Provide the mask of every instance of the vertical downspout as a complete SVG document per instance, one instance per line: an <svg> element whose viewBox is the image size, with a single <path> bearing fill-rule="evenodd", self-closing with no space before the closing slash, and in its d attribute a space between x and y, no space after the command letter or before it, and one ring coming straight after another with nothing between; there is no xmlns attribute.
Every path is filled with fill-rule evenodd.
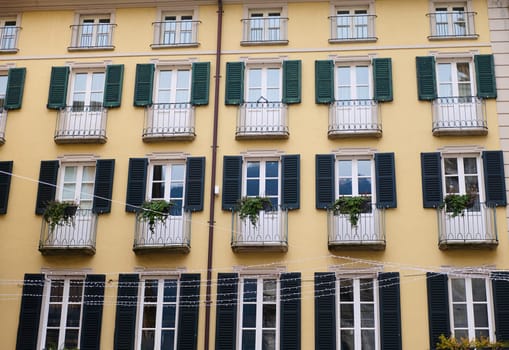
<svg viewBox="0 0 509 350"><path fill-rule="evenodd" d="M216 66L215 73L214 101L212 154L211 175L210 192L210 203L209 226L208 247L206 292L205 312L204 349L209 350L210 328L211 304L212 274L213 243L215 218L215 193L217 158L218 120L219 96L220 73L221 63L222 26L222 21L223 7L222 0L218 0L217 21L218 19L217 28Z"/></svg>

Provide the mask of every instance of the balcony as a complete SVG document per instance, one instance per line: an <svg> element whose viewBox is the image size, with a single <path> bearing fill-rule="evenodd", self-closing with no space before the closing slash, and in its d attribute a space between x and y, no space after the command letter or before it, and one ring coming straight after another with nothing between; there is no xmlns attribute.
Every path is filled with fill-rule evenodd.
<svg viewBox="0 0 509 350"><path fill-rule="evenodd" d="M258 17L246 19L242 19L243 33L241 45L251 45L284 44L288 44L288 39L287 26L288 18L275 16L273 17Z"/></svg>
<svg viewBox="0 0 509 350"><path fill-rule="evenodd" d="M489 207L484 203L477 203L471 208L464 210L461 214L454 216L444 208L437 209L438 220L439 248L443 250L453 248L463 248L467 247L474 248L495 248L498 244L496 216L496 207Z"/></svg>
<svg viewBox="0 0 509 350"><path fill-rule="evenodd" d="M385 210L377 208L375 204L371 204L367 211L359 215L357 225L352 225L349 219L349 214L344 214L336 213L332 210L328 210L327 214L328 218L328 245L330 250L360 249L373 250L381 250L385 249L386 242L385 237Z"/></svg>
<svg viewBox="0 0 509 350"><path fill-rule="evenodd" d="M329 112L329 121L328 138L334 138L357 137L382 137L382 126L378 102L374 100L363 99L361 100L347 100L335 101L330 105Z"/></svg>
<svg viewBox="0 0 509 350"><path fill-rule="evenodd" d="M133 249L136 253L160 252L162 251L167 252L188 253L190 249L191 223L191 212L183 212L181 216L176 216L168 215L164 222L156 222L151 231L148 222L136 219L135 234Z"/></svg>
<svg viewBox="0 0 509 350"><path fill-rule="evenodd" d="M289 132L287 114L287 105L280 102L248 102L240 106L238 112L236 134L236 139L261 139L265 138L278 139L285 139L289 137Z"/></svg>
<svg viewBox="0 0 509 350"><path fill-rule="evenodd" d="M237 252L248 251L269 251L286 252L288 248L288 211L279 209L272 211L260 211L258 221L254 226L248 218L241 220L237 212L232 212L232 241L231 243L233 251Z"/></svg>
<svg viewBox="0 0 509 350"><path fill-rule="evenodd" d="M77 107L66 107L58 111L57 121L56 125L54 139L57 144L73 143L105 143L107 139L106 134L107 109L101 106L81 106Z"/></svg>
<svg viewBox="0 0 509 350"><path fill-rule="evenodd" d="M365 42L376 41L377 39L374 32L374 22L377 15L357 14L355 15L346 15L330 16L330 36L329 43L356 42L360 41Z"/></svg>
<svg viewBox="0 0 509 350"><path fill-rule="evenodd" d="M17 41L19 32L21 29L21 27L13 26L2 26L0 29L0 53L13 53L18 52Z"/></svg>
<svg viewBox="0 0 509 350"><path fill-rule="evenodd" d="M172 140L193 140L195 137L195 126L194 107L189 103L156 103L146 108L145 113L145 124L142 137L145 142Z"/></svg>
<svg viewBox="0 0 509 350"><path fill-rule="evenodd" d="M102 23L97 24L71 25L71 44L68 48L68 50L92 50L96 49L107 50L113 50L112 40L114 28L116 27L116 24Z"/></svg>
<svg viewBox="0 0 509 350"><path fill-rule="evenodd" d="M433 135L437 136L454 135L486 135L488 131L485 107L485 101L474 96L468 96L466 97L439 97L433 101L433 123L432 127Z"/></svg>
<svg viewBox="0 0 509 350"><path fill-rule="evenodd" d="M91 255L95 254L96 248L96 237L97 215L90 209L78 209L75 216L70 224L64 224L55 226L53 230L44 219L42 221L40 243L39 241L39 251L44 255L67 254L80 254Z"/></svg>
<svg viewBox="0 0 509 350"><path fill-rule="evenodd" d="M0 107L0 145L5 143L5 131L6 127L7 111Z"/></svg>
<svg viewBox="0 0 509 350"><path fill-rule="evenodd" d="M186 20L182 20L178 21L153 22L154 30L154 43L150 46L154 48L183 47L195 47L199 45L197 38L198 26L201 22L200 21Z"/></svg>
<svg viewBox="0 0 509 350"><path fill-rule="evenodd" d="M428 13L427 15L430 20L430 31L431 35L427 37L430 40L457 39L476 39L479 35L475 33L474 18L477 13L471 12L454 11L452 12L442 12Z"/></svg>

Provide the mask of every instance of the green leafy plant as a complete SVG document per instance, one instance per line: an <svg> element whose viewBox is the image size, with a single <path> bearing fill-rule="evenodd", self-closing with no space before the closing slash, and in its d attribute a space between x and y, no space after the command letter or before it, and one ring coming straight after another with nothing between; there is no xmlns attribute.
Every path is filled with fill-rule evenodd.
<svg viewBox="0 0 509 350"><path fill-rule="evenodd" d="M75 203L71 202L49 201L46 205L45 209L43 213L43 219L47 222L49 226L50 232L54 232L55 226L60 226L72 224L77 210L77 206Z"/></svg>
<svg viewBox="0 0 509 350"><path fill-rule="evenodd" d="M455 217L459 215L464 216L464 210L471 207L474 204L476 196L475 194L466 194L462 195L454 194L448 194L444 199L443 203L440 205L440 209L443 209L445 207L446 211L450 213L451 217Z"/></svg>
<svg viewBox="0 0 509 350"><path fill-rule="evenodd" d="M174 205L174 203L162 200L152 200L150 201L145 201L142 205L138 214L138 220L143 221L148 223L150 232L154 234L155 225L159 222L164 224L169 214L171 209Z"/></svg>
<svg viewBox="0 0 509 350"><path fill-rule="evenodd" d="M482 337L480 339L476 339L470 340L465 338L457 339L453 336L447 337L443 334L439 336L439 341L436 345L436 350L483 350L488 349L497 350L501 349L508 345L501 342L492 342L488 339L490 338Z"/></svg>
<svg viewBox="0 0 509 350"><path fill-rule="evenodd" d="M361 213L368 211L369 207L369 197L365 196L340 196L332 205L332 209L335 215L338 213L348 215L349 220L352 226L357 226L359 218Z"/></svg>
<svg viewBox="0 0 509 350"><path fill-rule="evenodd" d="M259 216L259 212L262 210L272 210L272 203L269 198L265 197L255 196L257 197L245 197L240 200L238 211L239 213L240 219L244 220L248 217L253 226L256 226Z"/></svg>

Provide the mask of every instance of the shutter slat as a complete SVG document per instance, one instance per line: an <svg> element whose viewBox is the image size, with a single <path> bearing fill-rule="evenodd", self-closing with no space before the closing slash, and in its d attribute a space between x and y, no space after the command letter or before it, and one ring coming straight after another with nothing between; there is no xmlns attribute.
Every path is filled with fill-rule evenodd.
<svg viewBox="0 0 509 350"><path fill-rule="evenodd" d="M301 102L301 60L289 60L287 61L283 61L283 97L282 102L288 104L293 104Z"/></svg>
<svg viewBox="0 0 509 350"><path fill-rule="evenodd" d="M49 161L41 161L37 195L35 214L40 215L44 213L47 203L55 199L57 178L58 176L59 160L53 160Z"/></svg>
<svg viewBox="0 0 509 350"><path fill-rule="evenodd" d="M329 60L322 61L318 60L319 61L315 61L315 102L318 104L331 104L334 100L334 66L333 61Z"/></svg>
<svg viewBox="0 0 509 350"><path fill-rule="evenodd" d="M336 278L335 273L322 273L316 272L314 278L315 300L315 350L336 350L336 309L335 302L336 298L335 294L336 286Z"/></svg>
<svg viewBox="0 0 509 350"><path fill-rule="evenodd" d="M290 210L299 209L300 205L300 155L287 155L282 157L282 208Z"/></svg>
<svg viewBox="0 0 509 350"><path fill-rule="evenodd" d="M504 169L503 151L484 151L483 154L484 175L486 196L486 202L488 206L505 206L507 202L506 198L505 176Z"/></svg>
<svg viewBox="0 0 509 350"><path fill-rule="evenodd" d="M10 187L12 175L13 165L13 161L0 161L0 214L6 214L7 212Z"/></svg>
<svg viewBox="0 0 509 350"><path fill-rule="evenodd" d="M392 71L392 62L391 58L374 58L373 61L374 92L374 100L381 102L393 101Z"/></svg>
<svg viewBox="0 0 509 350"><path fill-rule="evenodd" d="M114 350L134 350L135 346L136 323L136 319L138 299L138 294L139 276L136 274L119 274L116 314L115 321L114 344Z"/></svg>
<svg viewBox="0 0 509 350"><path fill-rule="evenodd" d="M187 159L186 180L185 210L190 211L199 211L203 210L204 181L205 169L205 157L191 157Z"/></svg>
<svg viewBox="0 0 509 350"><path fill-rule="evenodd" d="M385 273L380 273L378 277L379 289L380 313L380 330L381 350L402 350L401 331L400 291L400 283L399 273L395 272L387 272Z"/></svg>
<svg viewBox="0 0 509 350"><path fill-rule="evenodd" d="M69 74L70 70L66 65L65 67L52 67L50 82L49 93L47 107L49 109L60 109L66 106L67 91Z"/></svg>
<svg viewBox="0 0 509 350"><path fill-rule="evenodd" d="M316 155L315 160L315 184L316 206L317 209L328 209L334 201L334 168L335 160L334 155L328 154L322 155Z"/></svg>
<svg viewBox="0 0 509 350"><path fill-rule="evenodd" d="M241 196L242 156L224 156L223 165L223 183L222 210L235 210L238 205Z"/></svg>
<svg viewBox="0 0 509 350"><path fill-rule="evenodd" d="M243 103L244 83L244 62L226 62L226 80L225 103L227 105L239 105Z"/></svg>
<svg viewBox="0 0 509 350"><path fill-rule="evenodd" d="M474 60L476 72L477 94L478 98L484 98L488 99L497 97L496 81L494 59L493 55L489 54L483 55L475 55Z"/></svg>
<svg viewBox="0 0 509 350"><path fill-rule="evenodd" d="M96 172L94 188L93 212L98 214L109 213L111 210L111 202L112 196L113 180L115 160L113 159L102 159L96 161Z"/></svg>
<svg viewBox="0 0 509 350"><path fill-rule="evenodd" d="M238 287L239 280L238 274L234 273L218 273L217 292L216 322L215 343L215 350L236 350L237 319Z"/></svg>
<svg viewBox="0 0 509 350"><path fill-rule="evenodd" d="M280 310L281 314L280 329L280 350L300 350L301 346L301 273L285 273L281 275L280 283L281 289L281 306Z"/></svg>
<svg viewBox="0 0 509 350"><path fill-rule="evenodd" d="M200 274L182 274L180 281L179 312L177 346L177 350L195 350L197 347L198 319L199 309L200 281Z"/></svg>
<svg viewBox="0 0 509 350"><path fill-rule="evenodd" d="M430 349L434 350L441 334L443 334L448 338L450 335L449 307L448 294L448 279L447 275L428 272L427 275L427 291L428 311L429 331Z"/></svg>
<svg viewBox="0 0 509 350"><path fill-rule="evenodd" d="M192 64L192 80L191 105L207 105L209 101L210 70L210 62L197 62Z"/></svg>
<svg viewBox="0 0 509 350"><path fill-rule="evenodd" d="M153 79L155 67L154 64L137 64L136 69L135 83L134 100L134 106L148 106L152 104Z"/></svg>
<svg viewBox="0 0 509 350"><path fill-rule="evenodd" d="M109 108L120 107L121 103L122 91L123 79L124 65L108 65L106 68L106 72L104 92L103 102L103 106Z"/></svg>
<svg viewBox="0 0 509 350"><path fill-rule="evenodd" d="M39 330L39 326L41 315L41 309L44 286L44 274L25 274L21 301L20 314L17 333L17 337L16 350L36 349Z"/></svg>
<svg viewBox="0 0 509 350"><path fill-rule="evenodd" d="M505 342L509 341L509 272L505 271L496 272L491 275L493 292L493 300L494 304L493 307L495 319L495 330L496 340L499 342Z"/></svg>
<svg viewBox="0 0 509 350"><path fill-rule="evenodd" d="M397 208L396 184L395 169L394 153L377 153L375 156L376 188L377 194L377 208Z"/></svg>
<svg viewBox="0 0 509 350"><path fill-rule="evenodd" d="M437 208L442 202L442 195L441 160L440 153L436 152L431 153L421 153L421 168L422 184L423 206L425 208Z"/></svg>
<svg viewBox="0 0 509 350"><path fill-rule="evenodd" d="M125 210L128 212L137 212L139 208L145 200L148 159L146 158L130 158L129 162L128 179L126 201L126 206Z"/></svg>
<svg viewBox="0 0 509 350"><path fill-rule="evenodd" d="M80 342L80 350L95 350L100 348L101 329L102 321L104 299L105 283L105 275L87 275L85 282L83 305Z"/></svg>
<svg viewBox="0 0 509 350"><path fill-rule="evenodd" d="M435 58L432 56L423 56L419 57L416 57L417 83L418 87L418 96L419 100L433 100L437 98L436 78L435 69Z"/></svg>
<svg viewBox="0 0 509 350"><path fill-rule="evenodd" d="M8 72L8 77L5 95L4 109L9 110L21 109L23 95L25 78L26 74L26 68L11 68Z"/></svg>

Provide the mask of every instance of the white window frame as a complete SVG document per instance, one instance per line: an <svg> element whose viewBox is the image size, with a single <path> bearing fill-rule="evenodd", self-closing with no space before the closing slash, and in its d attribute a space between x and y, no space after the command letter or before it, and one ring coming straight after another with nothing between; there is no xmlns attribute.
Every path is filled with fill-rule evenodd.
<svg viewBox="0 0 509 350"><path fill-rule="evenodd" d="M107 10L88 10L76 12L74 18L74 25L78 26L76 32L73 32L72 36L71 47L68 49L79 50L98 49L111 48L113 45L113 27L115 24L115 9ZM105 45L99 46L96 40L97 34L97 30L95 26L93 29L92 38L91 40L92 46L86 46L82 45L83 26L83 21L86 20L94 19L94 25L98 24L95 20L105 19L107 18L109 19L107 36L108 34L109 42Z"/></svg>
<svg viewBox="0 0 509 350"><path fill-rule="evenodd" d="M361 86L366 86L357 83L357 67L367 67L368 71L368 83L367 87L368 91L368 95L367 100L373 100L373 86L374 86L372 60L361 60L359 61L336 61L334 67L334 77L335 95L339 101L340 92L339 92L341 87L349 87L350 95L349 100L359 100L357 90L357 88ZM348 85L341 85L339 80L339 76L338 72L339 68L344 68L349 66L350 72L350 79Z"/></svg>
<svg viewBox="0 0 509 350"><path fill-rule="evenodd" d="M287 40L287 35L285 27L286 23L282 22L288 18L288 11L287 4L276 1L271 6L249 5L244 6L243 11L243 18L249 21L248 25L244 26L244 30L248 32L243 34L246 41L256 43L260 42L281 41ZM261 38L254 38L251 31L252 28L251 23L251 18L261 18L263 21L263 26L261 32ZM267 19L271 17L270 13L279 13L279 16L272 16L276 19L279 19L277 29L278 33L278 37L274 39L269 37L271 28L270 23ZM261 14L263 15L260 17L252 17L253 14Z"/></svg>
<svg viewBox="0 0 509 350"><path fill-rule="evenodd" d="M95 181L95 176L97 169L96 162L61 162L58 176L57 187L57 200L64 200L64 196L65 174L66 168L72 167L76 167L76 176L73 183L75 184L74 195L72 201L78 205L83 209L92 209L94 199ZM85 167L94 167L94 172L92 181L83 182L83 175ZM91 183L92 187L89 200L81 198L84 194L82 190L83 185L86 185ZM71 199L66 200L64 201L70 201Z"/></svg>
<svg viewBox="0 0 509 350"><path fill-rule="evenodd" d="M270 63L268 62L263 64L247 63L245 68L246 72L246 79L244 90L244 94L246 103L251 103L255 104L258 102L281 103L282 99L283 87L283 74L282 63ZM269 100L264 94L267 95L268 85L267 81L268 79L268 73L269 69L276 69L279 71L278 92L278 98L274 101ZM257 101L252 101L248 99L251 86L250 75L250 70L254 70L259 68L261 71L261 81L260 85L261 95Z"/></svg>
<svg viewBox="0 0 509 350"><path fill-rule="evenodd" d="M337 30L338 26L337 16L339 11L348 11L352 14L359 10L366 10L366 16L373 16L376 14L375 7L375 0L331 0L329 12L331 17L335 19L333 23L334 29L331 28L332 41L338 41L342 42L347 41L356 41L361 40L376 41L375 35L376 31L375 25L375 21L367 18L367 38L360 37L358 38L352 35L350 38L341 38L338 34ZM351 21L350 26L350 33L354 33L355 29L355 25L354 21Z"/></svg>
<svg viewBox="0 0 509 350"><path fill-rule="evenodd" d="M480 153L443 153L441 158L442 166L442 185L444 189L444 196L450 193L459 194L463 195L469 193L466 188L465 180L465 176L473 176L476 174L469 174L465 175L464 168L464 164L463 160L466 158L476 158L477 175L478 187L477 192L479 196L479 200L482 202L484 199L484 188L483 165ZM445 158L453 158L457 159L457 169L458 173L453 176L458 176L459 186L459 193L453 192L449 192L446 185L445 162Z"/></svg>
<svg viewBox="0 0 509 350"><path fill-rule="evenodd" d="M0 100L1 98L3 100L3 104L0 107L0 114L4 113L6 111L3 106L5 106L5 101L7 90L8 72L6 71L0 70L0 78L1 80L5 80L5 84L3 84L3 85L5 88L6 89L1 89L2 87L2 84L0 84Z"/></svg>
<svg viewBox="0 0 509 350"><path fill-rule="evenodd" d="M76 86L75 86L77 75L86 74L86 86L85 90L79 92L85 94L84 103L85 111L87 106L92 111L96 111L97 113L96 107L100 111L102 108L105 90L104 91L105 86L106 72L105 67L100 67L94 68L90 68L82 69L71 69L71 72L69 80L69 85L70 87L67 100L68 100L68 105L72 107L74 106L74 99ZM92 89L92 82L95 74L103 74L103 83L100 90L94 91ZM95 93L101 93L100 106L91 107L91 95Z"/></svg>
<svg viewBox="0 0 509 350"><path fill-rule="evenodd" d="M266 186L266 180L270 179L274 179L274 177L266 178L266 166L267 162L277 162L278 166L278 186L277 205L275 206L273 205L273 210L265 214L269 214L273 211L276 213L281 203L281 191L282 179L281 158L271 157L245 157L243 160L243 168L242 189L243 197L248 197L247 192L247 185L248 179L247 172L249 163L259 162L259 172L258 183L259 191L257 196L263 197L276 198L276 196L272 195L267 195L265 190ZM249 197L253 197L251 194Z"/></svg>
<svg viewBox="0 0 509 350"><path fill-rule="evenodd" d="M158 64L156 67L156 71L154 84L155 86L153 94L155 103L168 104L180 104L187 106L191 101L192 70L192 65L188 63L189 64L173 64L175 65ZM161 78L161 72L171 71L171 80L169 89L163 89L170 92L170 101L160 101L161 97L160 98L161 91L164 90L160 88ZM183 88L178 87L178 71L188 71L188 83L187 87ZM187 99L184 101L177 102L177 90L187 91Z"/></svg>
<svg viewBox="0 0 509 350"><path fill-rule="evenodd" d="M4 46L4 35L3 31L4 30L0 31L0 51L13 51L17 50L17 47L19 32L21 16L19 15L9 15L8 14L0 16L0 27L6 27L6 23L9 22L15 22L15 25L13 26L14 30L14 35L13 42L11 46Z"/></svg>
<svg viewBox="0 0 509 350"><path fill-rule="evenodd" d="M156 20L160 23L154 26L153 48L177 46L198 46L198 28L195 22L198 22L199 8L197 7L179 6L175 6L171 8L157 8ZM180 26L176 26L175 43L166 43L164 40L164 32L165 18L168 16L175 16L177 22L181 20L182 16L191 16L191 27L190 42L184 42L180 40Z"/></svg>
<svg viewBox="0 0 509 350"><path fill-rule="evenodd" d="M371 192L369 196L371 198L370 202L372 203L376 202L376 198L375 167L374 157L368 154L364 156L360 155L354 156L337 156L335 160L335 195L337 199L340 196L363 196L366 194L358 194L359 185L359 178L368 178L365 176L359 176L358 165L359 161L370 161L370 170L371 188ZM351 178L352 182L352 195L340 194L340 187L339 183L341 178ZM341 175L339 169L340 161L351 161L351 169L352 171L349 177Z"/></svg>
<svg viewBox="0 0 509 350"><path fill-rule="evenodd" d="M475 66L473 60L473 56L468 56L453 58L443 58L438 55L436 58L435 68L436 72L437 93L439 98L442 97L460 97L459 92L459 85L457 63L466 63L469 65L469 69L470 89L471 93L468 97L472 97L476 96ZM451 64L451 81L445 83L450 83L452 86L452 96L440 96L440 82L439 65L441 64Z"/></svg>
<svg viewBox="0 0 509 350"><path fill-rule="evenodd" d="M149 163L147 178L146 200L160 200L171 201L175 199L181 200L182 204L180 210L180 216L184 216L184 207L186 188L186 183L187 165L185 159L174 159L170 160L150 160ZM162 166L166 167L164 176L164 181L156 181L160 183L164 182L164 186L165 190L164 198L154 198L152 193L154 180L153 178L154 174L154 166ZM180 198L171 197L171 184L182 181L182 197ZM173 166L183 166L183 175L182 180L174 180L174 182L172 178L173 174ZM172 216L178 216L173 214L172 214Z"/></svg>

